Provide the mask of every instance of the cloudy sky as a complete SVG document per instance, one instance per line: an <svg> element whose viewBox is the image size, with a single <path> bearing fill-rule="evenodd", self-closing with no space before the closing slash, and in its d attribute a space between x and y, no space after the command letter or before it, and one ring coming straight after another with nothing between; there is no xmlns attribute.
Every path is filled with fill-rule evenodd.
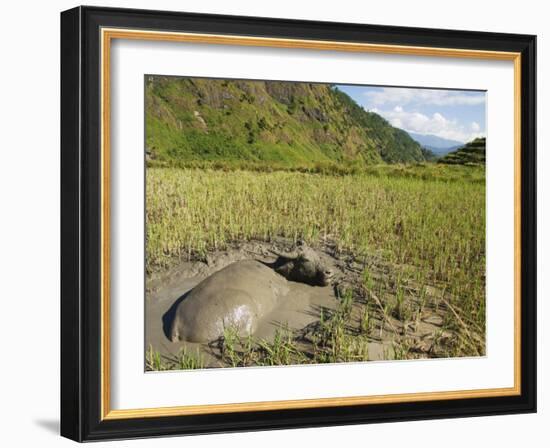
<svg viewBox="0 0 550 448"><path fill-rule="evenodd" d="M467 142L478 136L485 136L486 127L485 112L485 105L486 97L485 92L472 91L407 88L337 85L337 87L349 95L367 110L375 112L387 119L392 125L408 131L420 134L431 134L440 137L461 142Z"/></svg>

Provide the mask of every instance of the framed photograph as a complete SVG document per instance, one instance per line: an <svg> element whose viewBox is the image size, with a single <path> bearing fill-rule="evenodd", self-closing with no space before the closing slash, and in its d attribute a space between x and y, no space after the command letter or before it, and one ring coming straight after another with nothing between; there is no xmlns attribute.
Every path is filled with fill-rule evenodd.
<svg viewBox="0 0 550 448"><path fill-rule="evenodd" d="M62 321L61 434L76 441L536 412L536 359L535 36L88 7L79 7L61 13L61 149Z"/></svg>

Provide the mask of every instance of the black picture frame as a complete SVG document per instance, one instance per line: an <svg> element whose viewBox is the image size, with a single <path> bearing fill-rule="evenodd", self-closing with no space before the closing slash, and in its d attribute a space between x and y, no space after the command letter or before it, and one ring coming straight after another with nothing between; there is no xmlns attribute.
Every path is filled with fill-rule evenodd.
<svg viewBox="0 0 550 448"><path fill-rule="evenodd" d="M536 36L526 35L293 20L92 7L78 7L61 13L61 356L61 435L79 441L305 427L536 412L536 94ZM101 400L101 184L100 119L101 109L100 31L102 27L308 40L383 44L521 53L521 359L521 394L512 396L310 408L118 419L102 419Z"/></svg>

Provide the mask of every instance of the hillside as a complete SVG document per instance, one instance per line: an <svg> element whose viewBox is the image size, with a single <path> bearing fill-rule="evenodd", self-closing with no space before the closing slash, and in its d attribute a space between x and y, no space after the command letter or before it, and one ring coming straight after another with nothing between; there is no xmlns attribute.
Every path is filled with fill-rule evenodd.
<svg viewBox="0 0 550 448"><path fill-rule="evenodd" d="M458 149L446 155L437 161L440 163L458 165L485 165L486 147L486 138L477 138Z"/></svg>
<svg viewBox="0 0 550 448"><path fill-rule="evenodd" d="M384 119L375 113L367 112L344 93L328 84L294 83L289 82L224 80L146 76L146 151L149 159L163 162L220 161L268 162L291 167L321 162L362 164L425 161L421 146L404 131L393 127Z"/></svg>

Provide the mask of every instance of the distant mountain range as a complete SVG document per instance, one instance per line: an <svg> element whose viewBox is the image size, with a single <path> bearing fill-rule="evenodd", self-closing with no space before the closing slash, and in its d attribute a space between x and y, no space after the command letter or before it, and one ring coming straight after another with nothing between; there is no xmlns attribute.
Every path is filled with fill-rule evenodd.
<svg viewBox="0 0 550 448"><path fill-rule="evenodd" d="M416 141L425 148L433 152L437 156L441 156L453 151L465 145L464 143L459 141L442 138L435 135L429 134L424 135L411 132L407 133Z"/></svg>

